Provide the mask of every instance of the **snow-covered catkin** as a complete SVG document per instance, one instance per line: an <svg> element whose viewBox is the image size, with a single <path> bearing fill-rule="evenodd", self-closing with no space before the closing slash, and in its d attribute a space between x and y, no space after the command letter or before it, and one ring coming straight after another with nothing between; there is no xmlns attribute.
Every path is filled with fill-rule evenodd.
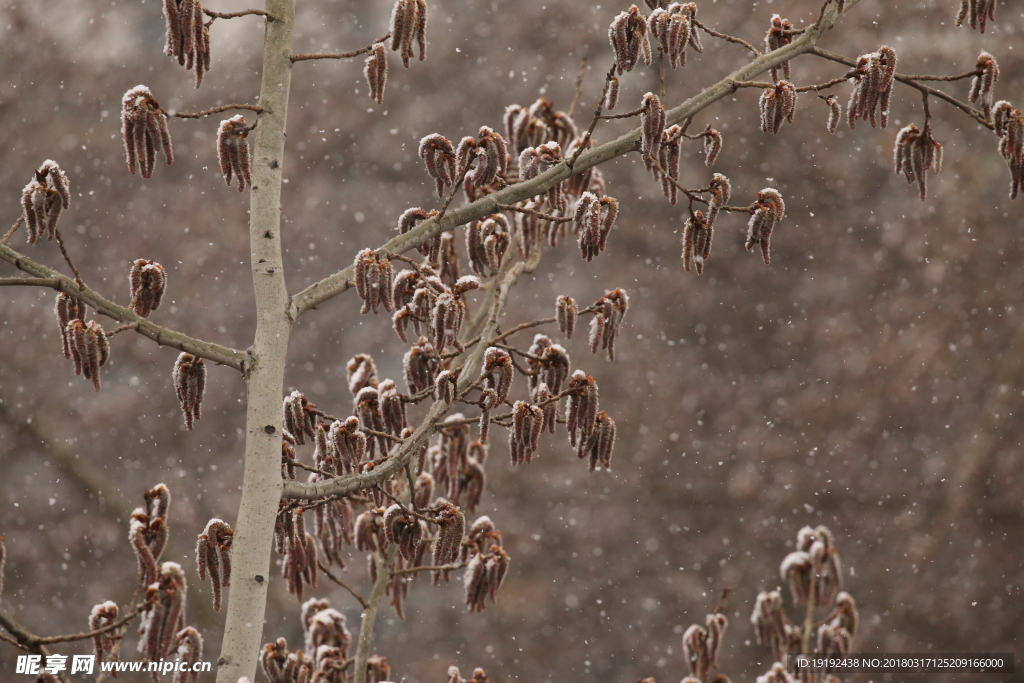
<svg viewBox="0 0 1024 683"><path fill-rule="evenodd" d="M763 91L759 101L760 109L760 124L763 132L773 134L778 133L784 120L792 123L797 95L795 86L790 82L782 80L773 88L767 88Z"/></svg>
<svg viewBox="0 0 1024 683"><path fill-rule="evenodd" d="M961 27L966 20L972 29L978 29L981 33L985 33L988 21L995 21L995 9L997 4L996 0L961 0L961 6L956 19L956 25Z"/></svg>
<svg viewBox="0 0 1024 683"><path fill-rule="evenodd" d="M618 102L620 89L620 82L617 76L611 76L607 85L607 89L603 105L604 110L611 110L615 108Z"/></svg>
<svg viewBox="0 0 1024 683"><path fill-rule="evenodd" d="M142 84L127 91L122 100L122 134L129 171L135 175L137 167L144 178L149 178L152 173L157 148L161 149L169 166L174 160L166 114L162 110L149 89Z"/></svg>
<svg viewBox="0 0 1024 683"><path fill-rule="evenodd" d="M377 104L382 106L388 71L388 66L385 47L382 43L376 43L372 47L364 63L364 76L367 82L370 96Z"/></svg>
<svg viewBox="0 0 1024 683"><path fill-rule="evenodd" d="M781 195L777 190L770 188L765 188L758 195L758 200L753 204L754 211L748 225L748 234L744 247L749 251L759 245L765 265L770 264L770 239L775 226L784 216L785 206Z"/></svg>
<svg viewBox="0 0 1024 683"><path fill-rule="evenodd" d="M830 94L825 98L825 102L829 105L829 116L827 122L827 129L830 134L835 134L841 118L841 106L834 94Z"/></svg>
<svg viewBox="0 0 1024 683"><path fill-rule="evenodd" d="M201 418L201 405L204 397L207 375L205 364L202 358L183 352L179 356L175 363L172 376L175 389L184 417L186 428L192 430L194 420Z"/></svg>
<svg viewBox="0 0 1024 683"><path fill-rule="evenodd" d="M706 260L709 256L713 237L713 227L700 210L695 210L687 220L684 226L682 239L683 249L682 254L684 269L688 272L695 268L698 275L702 274Z"/></svg>
<svg viewBox="0 0 1024 683"><path fill-rule="evenodd" d="M509 435L511 459L513 467L525 461L528 465L532 460L532 455L537 450L539 436L544 423L544 413L541 408L523 401L517 401L513 407L513 425Z"/></svg>
<svg viewBox="0 0 1024 683"><path fill-rule="evenodd" d="M217 144L218 161L226 183L230 186L233 173L237 179L239 192L252 185L251 172L251 163L247 137L252 128L246 125L244 117L240 114L229 119L222 121L218 129Z"/></svg>
<svg viewBox="0 0 1024 683"><path fill-rule="evenodd" d="M937 173L941 170L942 146L932 138L929 124L923 131L913 124L909 124L898 133L894 148L895 173L902 173L909 183L917 182L920 200L925 200L927 195L927 172Z"/></svg>
<svg viewBox="0 0 1024 683"><path fill-rule="evenodd" d="M397 0L393 9L390 28L391 38L391 50L400 52L404 67L408 68L410 59L414 56L414 46L418 48L420 61L425 58L426 44L426 38L427 8L425 0Z"/></svg>
<svg viewBox="0 0 1024 683"><path fill-rule="evenodd" d="M198 537L196 551L197 571L201 581L205 581L208 574L211 583L213 606L215 610L219 612L221 606L223 589L229 585L231 572L231 553L233 537L233 530L222 520L215 518L209 521L204 530Z"/></svg>
<svg viewBox="0 0 1024 683"><path fill-rule="evenodd" d="M628 297L624 290L618 289L608 292L590 307L594 312L594 317L591 324L590 347L592 352L596 352L599 348L607 350L609 360L615 360L615 342L620 331L626 313L628 309ZM552 385L552 390L557 392L557 388Z"/></svg>
<svg viewBox="0 0 1024 683"><path fill-rule="evenodd" d="M665 8L661 7L654 9L648 20L650 32L658 41L661 54L668 58L669 65L673 68L685 66L686 58L685 50L690 41L694 27L692 21L695 6L673 3Z"/></svg>
<svg viewBox="0 0 1024 683"><path fill-rule="evenodd" d="M567 339L571 339L573 333L575 328L579 313L578 305L572 297L566 296L559 296L556 301L556 319L560 330Z"/></svg>
<svg viewBox="0 0 1024 683"><path fill-rule="evenodd" d="M707 167L713 166L723 147L723 138L721 133L708 124L703 134L704 149L705 155L705 163Z"/></svg>
<svg viewBox="0 0 1024 683"><path fill-rule="evenodd" d="M888 127L889 108L897 61L896 51L887 46L882 46L877 52L863 55L858 59L856 66L851 73L850 80L853 84L853 89L847 109L847 120L851 129L855 128L857 119L869 120L872 126Z"/></svg>
<svg viewBox="0 0 1024 683"><path fill-rule="evenodd" d="M438 530L433 544L433 565L444 565L456 561L465 531L465 517L461 510L450 502L443 502L440 507L437 517Z"/></svg>
<svg viewBox="0 0 1024 683"><path fill-rule="evenodd" d="M481 375L483 390L489 389L494 392L493 400L486 407L493 407L506 402L513 378L514 371L511 357L506 350L496 347L489 347L485 352Z"/></svg>
<svg viewBox="0 0 1024 683"><path fill-rule="evenodd" d="M679 165L681 156L682 130L677 124L663 130L658 163L652 170L656 179L660 178L664 195L669 198L672 205L676 204L678 200L678 191Z"/></svg>
<svg viewBox="0 0 1024 683"><path fill-rule="evenodd" d="M133 264L129 275L131 300L129 306L139 317L148 318L151 313L159 307L166 287L166 272L161 264L145 259L137 259Z"/></svg>
<svg viewBox="0 0 1024 683"><path fill-rule="evenodd" d="M109 600L93 606L89 619L89 631L95 631L110 625L117 620L119 612L117 604ZM100 663L108 661L112 654L115 646L120 638L114 630L93 636L94 655Z"/></svg>
<svg viewBox="0 0 1024 683"><path fill-rule="evenodd" d="M642 132L641 145L641 151L646 168L650 171L653 167L653 161L658 158L661 143L665 127L666 117L665 111L657 95L648 91L642 100L641 127Z"/></svg>
<svg viewBox="0 0 1024 683"><path fill-rule="evenodd" d="M67 326L68 345L75 368L75 375L81 374L92 380L95 390L99 391L101 387L100 369L109 360L110 348L108 338L100 325L94 321L84 323L78 319L72 319Z"/></svg>
<svg viewBox="0 0 1024 683"><path fill-rule="evenodd" d="M22 195L23 216L26 226L29 243L33 243L45 234L48 240L56 238L59 219L63 210L68 208L70 203L70 184L65 174L54 160L46 160L38 170L34 172L33 178L23 190Z"/></svg>
<svg viewBox="0 0 1024 683"><path fill-rule="evenodd" d="M614 421L609 417L605 411L600 411L596 417L596 424L594 433L589 444L589 471L593 472L598 465L609 471L616 435L616 426ZM582 459L588 453L578 453Z"/></svg>
<svg viewBox="0 0 1024 683"><path fill-rule="evenodd" d="M204 21L204 13L199 0L164 0L164 12L166 31L165 54L176 58L179 64L190 70L195 69L195 88L201 87L204 75L209 69L211 64L209 30Z"/></svg>
<svg viewBox="0 0 1024 683"><path fill-rule="evenodd" d="M577 448L577 454L584 453L596 426L599 396L596 380L581 370L576 370L570 379L566 418L570 444Z"/></svg>
<svg viewBox="0 0 1024 683"><path fill-rule="evenodd" d="M793 38L791 22L777 14L771 17L770 27L765 39L766 47L766 52L771 52L791 43ZM773 67L771 71L772 77L772 81L779 81L779 71L782 70L782 78L786 80L790 79L790 62L786 61L777 67Z"/></svg>
<svg viewBox="0 0 1024 683"><path fill-rule="evenodd" d="M587 262L591 261L607 247L607 241L618 214L618 202L614 198L606 196L599 199L593 193L585 192L578 201L574 213L574 221L578 236L578 244L582 256Z"/></svg>
<svg viewBox="0 0 1024 683"><path fill-rule="evenodd" d="M969 102L980 105L987 119L990 119L994 101L994 87L999 78L1000 73L998 64L992 55L984 51L979 54L976 66L976 73L972 80L969 95Z"/></svg>
<svg viewBox="0 0 1024 683"><path fill-rule="evenodd" d="M1010 197L1015 199L1021 186L1024 173L1024 115L1020 109L1015 109L1007 101L999 101L994 107L994 121L996 133L1000 138L998 148L1011 173L1011 186Z"/></svg>
<svg viewBox="0 0 1024 683"><path fill-rule="evenodd" d="M388 312L393 311L392 290L393 270L389 259L380 257L374 250L364 249L357 254L354 264L355 278L357 292L363 303L360 313L365 314L371 312L376 315L381 305Z"/></svg>
<svg viewBox="0 0 1024 683"><path fill-rule="evenodd" d="M450 140L439 134L431 134L421 138L418 153L423 160L428 174L435 182L436 191L439 198L443 196L445 189L455 183L457 179L456 170L456 152Z"/></svg>
<svg viewBox="0 0 1024 683"><path fill-rule="evenodd" d="M707 223L710 228L713 225L719 213L728 203L731 197L731 183L728 177L719 173L715 173L709 183L709 189L712 195L709 204L709 211L707 217Z"/></svg>
<svg viewBox="0 0 1024 683"><path fill-rule="evenodd" d="M437 375L434 383L436 400L439 400L449 404L454 402L457 395L457 390L458 374L450 370L444 370Z"/></svg>
<svg viewBox="0 0 1024 683"><path fill-rule="evenodd" d="M62 342L62 350L65 358L72 359L72 341L69 335L69 324L72 320L77 319L84 323L87 312L86 306L84 302L68 294L61 292L56 295L54 313L57 320Z"/></svg>
<svg viewBox="0 0 1024 683"><path fill-rule="evenodd" d="M613 20L609 28L608 36L615 56L617 72L621 74L633 70L642 55L646 64L650 65L652 60L647 21L636 5L632 5L628 10L620 13Z"/></svg>

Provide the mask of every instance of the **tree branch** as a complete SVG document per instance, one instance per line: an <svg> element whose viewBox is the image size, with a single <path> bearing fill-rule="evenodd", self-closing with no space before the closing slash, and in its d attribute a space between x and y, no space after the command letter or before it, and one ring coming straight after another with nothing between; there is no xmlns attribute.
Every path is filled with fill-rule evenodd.
<svg viewBox="0 0 1024 683"><path fill-rule="evenodd" d="M320 571L326 575L329 580L348 591L360 604L365 611L370 606L362 596L346 583L332 573L329 569L322 561L318 560L318 564Z"/></svg>
<svg viewBox="0 0 1024 683"><path fill-rule="evenodd" d="M350 52L336 53L308 53L291 55L290 59L293 62L323 59L343 59L355 57L370 52L377 43L381 43L387 40L391 37L391 33L389 32L368 46Z"/></svg>
<svg viewBox="0 0 1024 683"><path fill-rule="evenodd" d="M87 287L82 288L73 280L25 256L6 245L0 244L0 258L35 277L23 279L29 284L50 287L58 291L68 293L81 300L101 314L125 324L137 324L137 331L161 345L168 346L245 372L250 362L248 354L242 351L194 338L172 329L158 325L137 315L129 309L116 304Z"/></svg>
<svg viewBox="0 0 1024 683"><path fill-rule="evenodd" d="M227 19L251 15L256 15L265 17L267 22L273 22L277 18L272 14L263 10L255 9L244 10L230 13L223 13L209 10L204 8L203 11L206 15L214 19Z"/></svg>
<svg viewBox="0 0 1024 683"><path fill-rule="evenodd" d="M571 176L635 150L641 137L641 130L637 128L614 140L581 153L571 168L563 161L528 181L517 183L449 212L442 218L429 218L408 232L391 239L379 248L377 252L392 253L403 253L423 244L444 230L449 230L495 212L500 204L515 204L538 195ZM812 52L822 33L833 25L838 14L833 4L826 12L821 27L812 27L788 45L757 58L676 107L666 112L668 125L682 122L735 91L734 82L747 81L802 54ZM310 285L292 297L292 316L297 317L320 304L346 291L354 277L353 269L349 267ZM847 11L859 0L847 0Z"/></svg>
<svg viewBox="0 0 1024 683"><path fill-rule="evenodd" d="M366 683L367 673L366 663L369 656L369 651L376 619L380 603L386 592L387 586L391 579L392 564L398 551L398 545L388 544L387 548L381 553L374 553L373 560L376 564L376 577L368 604L363 610L356 648L354 667L354 683Z"/></svg>
<svg viewBox="0 0 1024 683"><path fill-rule="evenodd" d="M253 111L258 114L263 112L264 108L258 105L244 104L230 104L228 105L222 105L198 112L192 113L187 113L175 112L171 113L165 112L167 115L185 119L200 118L227 111L236 109Z"/></svg>

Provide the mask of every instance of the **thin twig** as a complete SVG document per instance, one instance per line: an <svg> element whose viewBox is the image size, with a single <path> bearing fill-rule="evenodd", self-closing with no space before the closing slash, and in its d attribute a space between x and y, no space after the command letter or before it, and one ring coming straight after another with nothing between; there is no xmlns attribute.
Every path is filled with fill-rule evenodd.
<svg viewBox="0 0 1024 683"><path fill-rule="evenodd" d="M600 119L606 120L617 119L630 118L641 115L647 109L643 107L628 112L619 114L610 114L597 116Z"/></svg>
<svg viewBox="0 0 1024 683"><path fill-rule="evenodd" d="M206 15L214 19L227 19L250 15L257 15L265 17L267 22L273 22L277 18L272 14L263 10L256 9L252 9L229 13L224 13L212 11L204 8L203 10Z"/></svg>
<svg viewBox="0 0 1024 683"><path fill-rule="evenodd" d="M391 37L391 33L389 32L369 45L365 47L350 52L336 53L310 53L291 55L290 59L293 62L323 59L343 59L355 57L370 52L377 43L381 43L387 40Z"/></svg>
<svg viewBox="0 0 1024 683"><path fill-rule="evenodd" d="M405 505L397 498L390 493L383 487L378 484L375 488L395 504L399 505L403 512L429 523L438 524L438 518L424 515L409 508Z"/></svg>
<svg viewBox="0 0 1024 683"><path fill-rule="evenodd" d="M173 112L163 112L168 115L179 118L190 119L195 119L235 109L255 111L258 114L264 111L263 106L248 104L231 104L227 105L222 105L198 112L191 113Z"/></svg>
<svg viewBox="0 0 1024 683"><path fill-rule="evenodd" d="M348 591L360 604L365 611L370 606L362 596L346 583L332 573L326 565L320 560L318 560L319 569L333 582Z"/></svg>
<svg viewBox="0 0 1024 683"><path fill-rule="evenodd" d="M581 61L576 81L575 94L567 114L571 118L573 115L581 97L582 91L582 86L587 64L587 58L585 55Z"/></svg>
<svg viewBox="0 0 1024 683"><path fill-rule="evenodd" d="M539 325L557 322L557 318L552 317L531 321L533 322L523 323L518 325L490 340L489 345L494 345L502 341L516 333Z"/></svg>
<svg viewBox="0 0 1024 683"><path fill-rule="evenodd" d="M980 74L982 70L975 70L956 75L950 76L918 75L911 75L903 76L906 80L921 81L955 81L976 76Z"/></svg>
<svg viewBox="0 0 1024 683"><path fill-rule="evenodd" d="M756 56L760 56L761 54L755 47L746 41L711 29L706 26L694 17L690 19L697 27L703 30L710 35L743 46L749 50Z"/></svg>
<svg viewBox="0 0 1024 683"><path fill-rule="evenodd" d="M85 285L78 270L71 259L59 229L55 229L55 234L61 252L74 275L75 280L81 290L85 290Z"/></svg>
<svg viewBox="0 0 1024 683"><path fill-rule="evenodd" d="M571 222L575 219L572 217L561 217L543 213L535 210L523 207L519 207L514 205L498 204L497 208L501 210L510 211L531 215L542 219L548 221L556 223L564 223Z"/></svg>
<svg viewBox="0 0 1024 683"><path fill-rule="evenodd" d="M454 564L435 566L419 566L396 570L391 573L395 576L400 576L419 573L425 571L453 571L465 568L470 563L467 561Z"/></svg>
<svg viewBox="0 0 1024 683"><path fill-rule="evenodd" d="M0 241L0 244L6 244L11 236L15 233L18 228L24 221L24 216L20 216L14 224L3 237Z"/></svg>
<svg viewBox="0 0 1024 683"><path fill-rule="evenodd" d="M577 147L572 158L565 163L567 167L572 170L577 160L589 144L597 124L601 117L609 88L616 71L617 65L613 63L606 75L601 95L598 102L593 118L583 138Z"/></svg>
<svg viewBox="0 0 1024 683"><path fill-rule="evenodd" d="M105 333L107 337L111 337L121 332L129 330L134 330L138 328L138 323L130 323L128 324L122 325L109 332Z"/></svg>

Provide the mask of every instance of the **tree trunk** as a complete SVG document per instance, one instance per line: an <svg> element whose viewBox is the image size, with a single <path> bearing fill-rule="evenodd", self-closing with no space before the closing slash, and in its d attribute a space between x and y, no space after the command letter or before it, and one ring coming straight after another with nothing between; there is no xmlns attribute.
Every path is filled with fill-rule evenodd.
<svg viewBox="0 0 1024 683"><path fill-rule="evenodd" d="M257 324L247 381L247 407L244 476L241 501L235 525L232 580L228 596L226 621L217 678L217 683L236 683L243 675L255 680L257 656L262 640L273 533L282 484L280 475L283 379L287 348L292 325L281 256L280 203L287 109L292 64L290 60L295 0L267 0L266 8L276 19L266 25L264 60L259 104L265 109L259 116L253 155L253 184L250 196L250 225L251 263L257 311Z"/></svg>

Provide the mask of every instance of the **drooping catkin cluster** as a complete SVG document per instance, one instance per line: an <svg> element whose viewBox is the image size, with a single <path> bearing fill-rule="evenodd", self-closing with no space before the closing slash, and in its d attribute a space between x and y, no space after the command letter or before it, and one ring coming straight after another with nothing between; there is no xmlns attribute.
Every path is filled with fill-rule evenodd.
<svg viewBox="0 0 1024 683"><path fill-rule="evenodd" d="M418 207L413 207L404 211L399 218L397 228L400 234L405 234L422 222L439 214L435 209L428 212ZM440 246L441 236L438 235L416 248L417 250L432 263L437 263Z"/></svg>
<svg viewBox="0 0 1024 683"><path fill-rule="evenodd" d="M178 633L185 625L186 612L185 607L187 587L184 573L180 565L174 562L165 562L161 566L157 579L147 587L141 614L139 649L146 661L156 661L164 659L173 651Z"/></svg>
<svg viewBox="0 0 1024 683"><path fill-rule="evenodd" d="M489 678L482 668L475 669L472 678L467 681L461 677L459 669L452 665L448 670L448 683L489 683ZM650 4L650 0L648 0L648 4Z"/></svg>
<svg viewBox="0 0 1024 683"><path fill-rule="evenodd" d="M507 400L513 378L514 372L511 356L503 349L496 347L489 347L485 352L481 374L482 390L492 390L494 394L493 399L490 403L490 407L503 403Z"/></svg>
<svg viewBox="0 0 1024 683"><path fill-rule="evenodd" d="M833 93L824 98L824 100L829 106L829 116L827 122L827 129L830 134L835 134L841 118L841 106Z"/></svg>
<svg viewBox="0 0 1024 683"><path fill-rule="evenodd" d="M56 295L54 313L57 321L62 343L63 354L66 359L72 359L72 338L69 332L69 324L76 319L84 324L88 312L84 301L62 292Z"/></svg>
<svg viewBox="0 0 1024 683"><path fill-rule="evenodd" d="M792 23L776 14L771 17L770 27L765 39L766 52L771 52L790 44L793 38ZM782 70L782 79L789 81L791 74L790 61L786 61L780 65L771 69L772 81L779 81L779 71Z"/></svg>
<svg viewBox="0 0 1024 683"><path fill-rule="evenodd" d="M614 18L609 28L608 35L615 56L618 73L622 74L632 70L642 56L646 65L651 64L652 60L651 48L648 35L648 23L636 5L632 5L628 10L620 13Z"/></svg>
<svg viewBox="0 0 1024 683"><path fill-rule="evenodd" d="M720 651L723 635L728 625L728 621L725 615L720 613L706 615L705 626L693 624L684 633L682 637L682 649L684 658L689 666L691 675L698 680L704 680L709 671L718 666L718 656Z"/></svg>
<svg viewBox="0 0 1024 683"><path fill-rule="evenodd" d="M599 198L591 192L584 192L576 204L574 216L575 227L579 234L578 245L582 256L585 261L589 262L606 248L609 235L617 217L619 208L617 199L607 196Z"/></svg>
<svg viewBox="0 0 1024 683"><path fill-rule="evenodd" d="M305 443L306 438L315 439L316 415L316 405L312 403L298 390L294 390L283 400L283 425L285 432L293 438L296 444L301 445Z"/></svg>
<svg viewBox="0 0 1024 683"><path fill-rule="evenodd" d="M654 160L658 159L666 122L665 109L657 95L648 91L642 100L641 127L642 134L641 141L641 151L647 171L654 169Z"/></svg>
<svg viewBox="0 0 1024 683"><path fill-rule="evenodd" d="M23 216L26 224L29 243L33 243L45 234L49 241L56 237L59 219L63 210L69 208L70 198L70 184L65 174L54 160L46 160L38 170L34 172L33 178L23 190L22 197Z"/></svg>
<svg viewBox="0 0 1024 683"><path fill-rule="evenodd" d="M122 99L122 138L124 143L129 171L134 175L137 166L145 179L151 177L156 157L157 145L162 151L169 166L173 163L174 159L166 115L147 86L139 85L127 91Z"/></svg>
<svg viewBox="0 0 1024 683"><path fill-rule="evenodd" d="M569 374L570 358L565 348L558 344L553 343L550 338L542 334L536 334L529 350L528 366L531 374L528 378L530 391L535 392L540 384L546 384L550 391L555 394L559 393Z"/></svg>
<svg viewBox="0 0 1024 683"><path fill-rule="evenodd" d="M391 18L390 30L391 36L391 50L400 52L404 67L408 68L410 59L414 56L414 43L418 47L419 57L421 61L425 58L426 41L427 8L425 0L397 0L394 6Z"/></svg>
<svg viewBox="0 0 1024 683"><path fill-rule="evenodd" d="M911 124L902 129L897 136L894 149L895 173L904 175L908 183L918 182L919 196L923 201L927 194L927 172L938 173L941 169L943 147L931 137L930 126L927 122L923 131L915 125Z"/></svg>
<svg viewBox="0 0 1024 683"><path fill-rule="evenodd" d="M804 526L797 535L797 550L786 556L780 567L780 577L788 582L794 602L799 607L806 606L809 600L816 605L825 605L831 602L842 588L842 572L832 533L824 525L814 529Z"/></svg>
<svg viewBox="0 0 1024 683"><path fill-rule="evenodd" d="M202 83L205 72L209 71L211 63L209 27L204 22L204 13L199 0L164 0L164 13L166 28L166 39L165 54L175 57L180 65L184 66L187 70L195 69L195 87L199 88Z"/></svg>
<svg viewBox="0 0 1024 683"><path fill-rule="evenodd" d="M469 545L464 548L464 553L471 555L463 577L465 592L465 602L470 613L484 610L488 596L492 604L496 602L496 595L507 573L510 562L508 554L502 549L500 535L489 518L484 515L475 521L468 534ZM473 677L475 681L487 681L486 675L479 668Z"/></svg>
<svg viewBox="0 0 1024 683"><path fill-rule="evenodd" d="M86 324L76 318L69 322L66 329L69 347L76 374L92 380L95 390L99 391L101 387L100 368L108 362L110 354L110 347L108 339L101 326L92 319Z"/></svg>
<svg viewBox="0 0 1024 683"><path fill-rule="evenodd" d="M203 640L199 630L189 625L177 633L174 654L176 660L182 662L180 670L176 671L170 683L198 683L200 670L196 665L203 660Z"/></svg>
<svg viewBox="0 0 1024 683"><path fill-rule="evenodd" d="M423 526L421 521L409 513L400 505L396 503L387 508L383 517L383 524L387 541L398 546L400 552L405 559L413 561L419 551L424 532Z"/></svg>
<svg viewBox="0 0 1024 683"><path fill-rule="evenodd" d="M201 418L201 407L204 397L207 375L205 364L203 358L184 352L179 355L174 365L172 377L177 397L184 417L186 428L191 430L195 420Z"/></svg>
<svg viewBox="0 0 1024 683"><path fill-rule="evenodd" d="M780 79L774 88L767 88L763 90L759 100L761 130L766 133L778 134L784 120L792 123L797 96L796 87L790 82Z"/></svg>
<svg viewBox="0 0 1024 683"><path fill-rule="evenodd" d="M440 367L440 362L432 346L426 338L421 336L410 348L403 357L403 367L406 384L410 394L417 394L433 386L434 380Z"/></svg>
<svg viewBox="0 0 1024 683"><path fill-rule="evenodd" d="M468 136L462 138L456 151L456 167L455 178L462 177L474 160L478 162L466 180L478 188L492 184L507 172L508 164L508 154L505 140L491 128L482 126L476 138Z"/></svg>
<svg viewBox="0 0 1024 683"><path fill-rule="evenodd" d="M159 484L152 489L145 491L145 506L135 509L132 514L129 529L129 538L138 563L140 585L148 586L158 579L158 562L167 542L168 536L167 516L170 500L169 489L163 484Z"/></svg>
<svg viewBox="0 0 1024 683"><path fill-rule="evenodd" d="M665 8L655 7L648 20L650 32L658 41L662 54L668 57L671 68L686 67L686 49L688 45L698 52L702 52L698 28L692 20L696 12L696 3L672 3Z"/></svg>
<svg viewBox="0 0 1024 683"><path fill-rule="evenodd" d="M523 107L515 103L507 107L504 116L504 123L506 131L507 145L511 154L516 155L529 147L537 147L546 142L553 141L565 149L579 134L577 125L568 113L556 110L551 102L542 96L529 107Z"/></svg>
<svg viewBox="0 0 1024 683"><path fill-rule="evenodd" d="M599 411L596 417L595 430L588 447L584 453L580 453L579 457L583 458L589 455L589 471L593 473L598 465L609 470L617 432L615 421L608 416L606 411Z"/></svg>
<svg viewBox="0 0 1024 683"><path fill-rule="evenodd" d="M227 523L214 517L208 523L202 533L197 537L196 556L198 574L201 581L205 581L208 573L211 584L214 610L219 611L222 603L222 591L230 584L231 570L231 553L233 537L233 531Z"/></svg>
<svg viewBox="0 0 1024 683"><path fill-rule="evenodd" d="M311 534L307 532L302 508L286 509L278 513L275 529L275 542L277 552L285 555L282 562L283 576L288 586L289 593L302 600L305 586L309 585L316 587L318 579L318 556L317 547Z"/></svg>
<svg viewBox="0 0 1024 683"><path fill-rule="evenodd" d="M961 0L961 6L956 19L956 25L961 27L966 20L972 29L979 29L981 33L985 33L988 21L995 21L996 0Z"/></svg>
<svg viewBox="0 0 1024 683"><path fill-rule="evenodd" d="M994 87L999 78L1000 73L998 64L993 56L987 52L982 51L978 58L976 66L976 73L972 80L969 95L969 102L980 105L987 119L990 119L994 101Z"/></svg>
<svg viewBox="0 0 1024 683"><path fill-rule="evenodd" d="M586 457L586 449L595 430L599 399L596 380L581 370L577 370L570 379L568 388L571 392L568 397L567 408L567 428L569 435L570 445L577 448L577 454L581 457Z"/></svg>
<svg viewBox="0 0 1024 683"><path fill-rule="evenodd" d="M312 598L302 604L301 617L305 632L305 650L289 651L287 642L283 637L274 642L265 644L261 650L259 660L262 669L271 683L346 683L348 677L346 672L348 652L351 642L351 636L345 616L331 607L328 600Z"/></svg>
<svg viewBox="0 0 1024 683"><path fill-rule="evenodd" d="M419 145L418 154L423 159L428 174L435 182L436 191L439 198L443 196L446 188L452 186L457 180L455 150L450 140L439 134L434 133L422 138Z"/></svg>
<svg viewBox="0 0 1024 683"><path fill-rule="evenodd" d="M466 229L466 249L471 269L478 275L485 277L496 274L511 242L510 227L509 221L504 214L496 213L486 217L481 220L471 222Z"/></svg>
<svg viewBox="0 0 1024 683"><path fill-rule="evenodd" d="M363 72L367 82L370 96L377 104L382 106L388 71L388 65L385 47L382 43L377 43L372 46L364 62L364 68Z"/></svg>
<svg viewBox="0 0 1024 683"><path fill-rule="evenodd" d="M602 105L603 109L608 110L612 110L617 106L620 90L620 82L618 77L613 75L609 78L605 95Z"/></svg>
<svg viewBox="0 0 1024 683"><path fill-rule="evenodd" d="M851 129L855 128L857 119L869 120L873 128L879 125L883 128L887 127L892 89L896 70L897 59L895 51L887 46L883 46L876 52L862 55L848 78L854 87L847 108L847 120Z"/></svg>
<svg viewBox="0 0 1024 683"><path fill-rule="evenodd" d="M131 300L129 306L139 317L148 318L151 313L159 307L165 290L167 281L165 269L162 265L153 261L144 259L138 259L134 261L129 275Z"/></svg>
<svg viewBox="0 0 1024 683"><path fill-rule="evenodd" d="M118 619L119 609L116 603L108 600L93 607L90 613L89 622L89 631L95 631L112 624ZM116 629L93 636L94 654L98 662L113 661L116 657L114 650L121 637Z"/></svg>
<svg viewBox="0 0 1024 683"><path fill-rule="evenodd" d="M556 303L556 317L557 323L561 332L567 339L571 339L578 319L579 309L575 300L571 297L562 295L557 298Z"/></svg>
<svg viewBox="0 0 1024 683"><path fill-rule="evenodd" d="M1022 176L1024 176L1024 115L1019 108L1014 109L1009 102L1004 100L994 104L993 117L996 133L1000 139L998 149L1007 164L1011 174L1011 185L1010 198L1016 198L1022 183Z"/></svg>
<svg viewBox="0 0 1024 683"><path fill-rule="evenodd" d="M513 407L513 425L509 435L511 462L514 467L526 461L527 465L532 462L532 456L538 448L538 439L544 425L544 411L539 407L523 401L516 401Z"/></svg>
<svg viewBox="0 0 1024 683"><path fill-rule="evenodd" d="M523 150L518 157L518 165L520 180L529 180L546 171L563 160L561 145L555 140L535 147L530 147ZM564 190L565 180L554 183L543 197L554 212L561 212L566 210L566 200Z"/></svg>
<svg viewBox="0 0 1024 683"><path fill-rule="evenodd" d="M710 168L715 162L723 147L723 137L721 133L708 124L703 134L704 138L705 164Z"/></svg>
<svg viewBox="0 0 1024 683"><path fill-rule="evenodd" d="M247 137L252 128L246 124L244 116L240 114L222 121L218 129L217 144L218 159L221 171L227 184L231 185L232 173L237 179L239 192L252 185L250 156Z"/></svg>
<svg viewBox="0 0 1024 683"><path fill-rule="evenodd" d="M707 218L708 227L712 227L720 211L727 206L731 196L731 183L728 177L719 173L715 173L709 183L709 189L711 196Z"/></svg>
<svg viewBox="0 0 1024 683"><path fill-rule="evenodd" d="M599 348L607 350L609 360L615 360L615 342L619 333L628 308L628 297L624 290L617 289L608 292L592 306L594 317L591 322L590 338L589 339L591 352L596 353Z"/></svg>
<svg viewBox="0 0 1024 683"><path fill-rule="evenodd" d="M365 314L371 312L376 315L380 306L390 313L393 309L392 290L391 286L393 271L390 259L379 256L377 252L369 249L364 249L357 254L354 262L355 280L357 293L363 303L360 313Z"/></svg>
<svg viewBox="0 0 1024 683"><path fill-rule="evenodd" d="M759 245L765 265L770 264L770 239L775 226L784 216L785 206L782 196L776 189L766 188L758 193L758 200L752 205L754 211L748 224L748 233L745 245L746 250L751 251L754 247Z"/></svg>
<svg viewBox="0 0 1024 683"><path fill-rule="evenodd" d="M463 537L465 533L465 516L459 508L451 503L445 502L440 505L437 517L438 530L433 544L433 563L438 566L448 564L457 561Z"/></svg>
<svg viewBox="0 0 1024 683"><path fill-rule="evenodd" d="M459 338L465 316L466 308L462 295L467 291L480 288L480 280L473 276L465 276L458 281L454 287L450 289L446 288L436 299L430 313L430 329L432 336L431 341L437 353L443 353L448 346L454 347L458 353L462 353L464 348Z"/></svg>
<svg viewBox="0 0 1024 683"><path fill-rule="evenodd" d="M662 134L662 138L659 150L659 165L652 168L655 179L660 179L663 193L669 199L671 204L675 205L678 200L678 190L679 166L681 155L681 146L683 135L682 129L678 125L674 125L665 129Z"/></svg>
<svg viewBox="0 0 1024 683"><path fill-rule="evenodd" d="M705 218L702 210L696 210L691 213L684 226L682 238L682 254L684 269L689 273L694 267L698 275L703 273L705 261L709 258L713 237L713 224Z"/></svg>

